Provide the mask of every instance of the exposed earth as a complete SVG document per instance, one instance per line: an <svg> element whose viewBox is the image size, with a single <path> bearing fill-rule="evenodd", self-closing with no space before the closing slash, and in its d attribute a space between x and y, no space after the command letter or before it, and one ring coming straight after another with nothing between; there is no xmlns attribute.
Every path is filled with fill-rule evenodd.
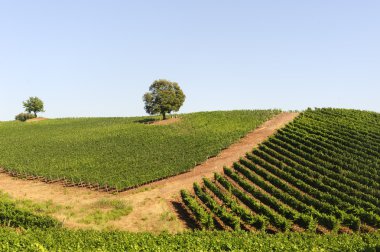
<svg viewBox="0 0 380 252"><path fill-rule="evenodd" d="M47 118L39 117L31 119L30 119L25 122L29 122L28 123L42 121L47 120Z"/></svg>

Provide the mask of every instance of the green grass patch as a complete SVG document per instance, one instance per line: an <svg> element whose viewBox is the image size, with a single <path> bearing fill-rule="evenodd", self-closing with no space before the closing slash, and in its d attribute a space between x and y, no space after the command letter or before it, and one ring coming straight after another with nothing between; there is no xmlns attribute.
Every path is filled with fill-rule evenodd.
<svg viewBox="0 0 380 252"><path fill-rule="evenodd" d="M26 229L31 228L48 228L61 226L61 223L45 214L50 213L48 212L54 211L53 206L51 202L45 204L41 204L33 203L29 201L17 201L12 199L6 194L0 191L0 227L5 227L24 228Z"/></svg>
<svg viewBox="0 0 380 252"><path fill-rule="evenodd" d="M124 202L119 200L113 199L101 199L95 203L90 207L95 210L93 210L87 215L83 219L81 222L85 224L92 224L102 225L112 221L118 220L124 216L126 216L133 211L132 206L131 206Z"/></svg>
<svg viewBox="0 0 380 252"><path fill-rule="evenodd" d="M19 209L24 211L34 213L32 214L37 214L46 215L53 214L59 211L63 208L61 205L55 204L50 200L43 202L36 202L31 200L21 199L14 199L8 195L8 194L1 191L0 192L0 201L3 203L7 203L12 204Z"/></svg>

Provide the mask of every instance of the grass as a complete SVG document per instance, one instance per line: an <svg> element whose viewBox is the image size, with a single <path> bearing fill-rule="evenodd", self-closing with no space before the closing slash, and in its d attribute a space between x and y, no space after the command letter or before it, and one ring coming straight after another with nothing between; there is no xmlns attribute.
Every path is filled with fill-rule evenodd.
<svg viewBox="0 0 380 252"><path fill-rule="evenodd" d="M58 179L65 178L74 182L86 182L103 185L107 185L121 189L138 185L186 171L216 154L279 112L270 110L252 111L205 112L181 115L182 120L174 124L162 126L145 124L140 122L152 119L153 117L53 119L31 124L18 122L0 122L0 166L7 170L34 176L42 176L52 179Z"/></svg>
<svg viewBox="0 0 380 252"><path fill-rule="evenodd" d="M172 212L165 212L161 214L160 219L162 221L169 221L167 222L173 221L177 218L176 217Z"/></svg>
<svg viewBox="0 0 380 252"><path fill-rule="evenodd" d="M90 212L81 222L85 224L89 224L93 223L97 225L102 225L106 224L111 221L116 221L132 212L132 206L129 205L122 201L114 199L100 199L91 206L94 210L90 211Z"/></svg>
<svg viewBox="0 0 380 252"><path fill-rule="evenodd" d="M126 202L117 199L103 198L89 204L84 204L82 208L76 209L69 205L61 205L53 203L51 200L47 201L36 202L31 200L22 200L13 198L7 194L0 191L0 226L5 225L6 227L9 220L13 221L17 218L24 218L18 216L14 217L15 214L7 213L11 206L11 210L21 211L26 216L36 216L35 218L51 216L50 217L59 216L58 221L65 222L67 219L79 224L84 224L88 227L104 230L111 227L110 222L119 220L123 217L131 213L133 209L131 205ZM38 227L38 223L36 220L37 226L29 226L30 223L16 222L21 224L15 227L25 228ZM168 213L167 217L173 216ZM8 208L3 205L7 204Z"/></svg>
<svg viewBox="0 0 380 252"><path fill-rule="evenodd" d="M30 201L15 201L8 195L0 191L0 227L5 226L17 228L49 228L61 226L61 223L49 217L47 214L56 211L57 209L53 209L53 205L50 201L45 204L36 204Z"/></svg>
<svg viewBox="0 0 380 252"><path fill-rule="evenodd" d="M39 203L35 202L31 200L26 200L14 199L8 195L8 194L1 191L0 192L0 202L5 203L5 202L13 204L19 209L26 212L30 212L34 214L45 215L50 215L62 210L62 206L60 205L54 204L51 200Z"/></svg>

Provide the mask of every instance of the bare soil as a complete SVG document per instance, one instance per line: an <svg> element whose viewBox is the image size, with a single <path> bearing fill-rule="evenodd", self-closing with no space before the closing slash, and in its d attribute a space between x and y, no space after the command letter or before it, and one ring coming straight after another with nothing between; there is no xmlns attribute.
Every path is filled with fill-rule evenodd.
<svg viewBox="0 0 380 252"><path fill-rule="evenodd" d="M47 118L40 117L36 117L38 118L29 119L25 122L29 122L28 123L42 121L47 120Z"/></svg>
<svg viewBox="0 0 380 252"><path fill-rule="evenodd" d="M168 125L176 123L180 121L182 119L177 117L175 118L171 118L164 120L155 121L149 124L154 125Z"/></svg>
<svg viewBox="0 0 380 252"><path fill-rule="evenodd" d="M125 230L135 232L156 232L168 231L174 233L184 231L187 227L186 223L180 219L175 210L174 202L178 202L179 198L179 191L182 189L191 189L194 182L201 182L203 177L211 178L215 172L222 172L224 166L230 166L236 161L259 144L295 118L299 113L283 113L276 116L248 134L237 142L221 152L218 156L209 159L189 172L115 195L103 192L93 191L89 189L73 187L68 188L58 184L49 184L38 181L32 181L17 179L3 173L0 174L0 190L17 199L29 199L36 202L43 203L50 202L54 205L60 206L60 210L53 213L52 215L62 221L66 227L73 228L112 229ZM125 202L133 207L132 212L119 220L110 222L105 225L85 224L81 222L88 212L93 210L94 203L100 199L116 199Z"/></svg>

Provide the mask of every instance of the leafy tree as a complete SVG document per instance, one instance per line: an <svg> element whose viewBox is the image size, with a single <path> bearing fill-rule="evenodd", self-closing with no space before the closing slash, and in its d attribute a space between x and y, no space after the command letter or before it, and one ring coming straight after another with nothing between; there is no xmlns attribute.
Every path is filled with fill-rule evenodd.
<svg viewBox="0 0 380 252"><path fill-rule="evenodd" d="M166 118L166 113L177 112L183 104L186 97L181 89L177 83L162 79L160 79L153 82L149 89L150 92L145 93L143 97L143 101L145 102L145 109L147 113L153 115L158 114L162 114L164 121Z"/></svg>
<svg viewBox="0 0 380 252"><path fill-rule="evenodd" d="M44 109L44 104L42 100L37 97L30 97L28 100L23 102L23 106L28 113L34 112L35 117L37 117L37 112L45 112Z"/></svg>

